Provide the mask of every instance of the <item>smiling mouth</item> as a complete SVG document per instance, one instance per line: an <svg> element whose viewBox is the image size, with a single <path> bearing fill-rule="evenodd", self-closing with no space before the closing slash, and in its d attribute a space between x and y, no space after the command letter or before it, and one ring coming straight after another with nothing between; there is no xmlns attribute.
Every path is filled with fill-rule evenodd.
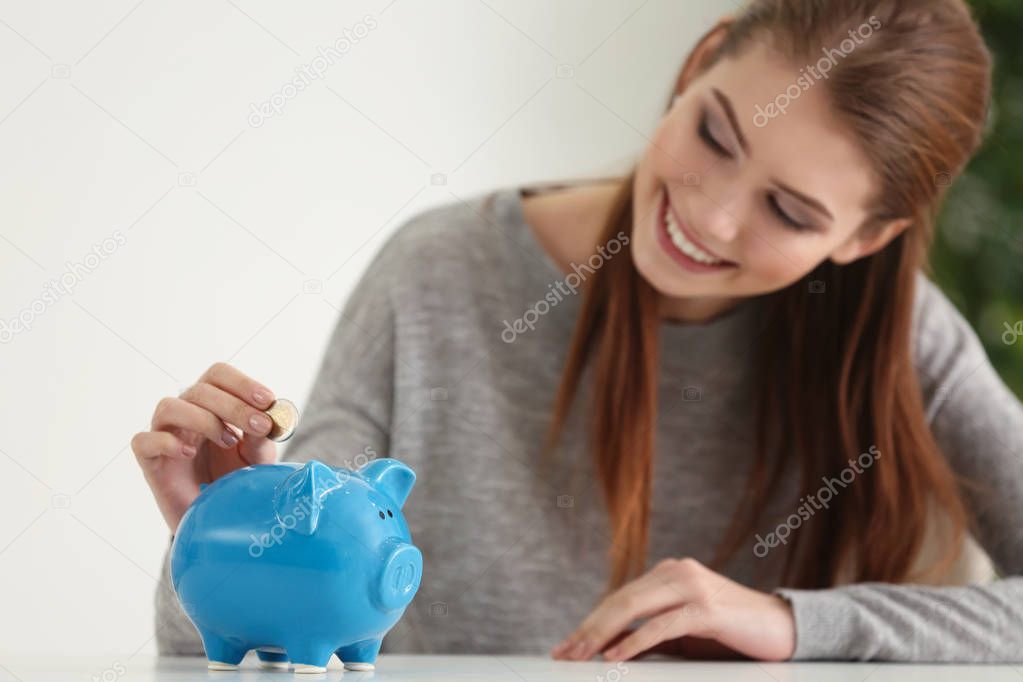
<svg viewBox="0 0 1023 682"><path fill-rule="evenodd" d="M658 214L658 236L662 246L675 261L690 271L703 272L714 272L737 267L736 263L720 258L699 244L678 218L670 203L666 189L662 189L661 205Z"/></svg>

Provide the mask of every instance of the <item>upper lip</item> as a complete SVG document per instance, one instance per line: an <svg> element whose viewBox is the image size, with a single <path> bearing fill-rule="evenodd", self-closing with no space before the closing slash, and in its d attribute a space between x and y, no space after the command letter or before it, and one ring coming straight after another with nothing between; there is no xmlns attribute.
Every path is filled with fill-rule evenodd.
<svg viewBox="0 0 1023 682"><path fill-rule="evenodd" d="M672 204L669 197L666 193L666 200L668 208L674 217L677 224L683 232L688 240L689 240L701 250L717 260L727 263L734 263L734 262L722 257L712 250L705 246L703 242L698 239L688 227L686 222L682 220Z"/></svg>

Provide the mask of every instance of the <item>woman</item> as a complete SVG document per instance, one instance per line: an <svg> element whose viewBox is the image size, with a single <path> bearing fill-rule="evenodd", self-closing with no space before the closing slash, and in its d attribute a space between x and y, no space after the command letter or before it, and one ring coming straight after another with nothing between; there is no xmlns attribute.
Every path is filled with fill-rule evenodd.
<svg viewBox="0 0 1023 682"><path fill-rule="evenodd" d="M421 475L405 512L427 563L422 588L382 651L553 653L556 658L621 660L649 651L773 660L822 658L939 661L1020 661L1023 633L1023 407L996 375L970 326L922 273L936 213L948 185L979 147L989 103L991 59L961 0L753 0L741 17L721 22L694 48L678 80L670 107L634 172L626 178L543 191L507 188L424 212L408 222L381 251L350 298L332 337L289 456L351 467L377 455L401 458ZM132 445L172 533L199 486L249 462L273 462L277 456L259 412L274 398L270 388L219 362L179 397L160 401L150 431L136 435ZM163 653L201 653L201 643L174 600L166 565L158 603L157 638ZM968 571L972 537L977 538L1005 579Z"/></svg>

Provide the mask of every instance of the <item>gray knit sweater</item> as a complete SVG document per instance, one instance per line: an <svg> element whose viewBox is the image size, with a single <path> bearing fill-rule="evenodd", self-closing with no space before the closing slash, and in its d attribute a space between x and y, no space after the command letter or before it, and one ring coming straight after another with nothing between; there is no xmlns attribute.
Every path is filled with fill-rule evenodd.
<svg viewBox="0 0 1023 682"><path fill-rule="evenodd" d="M419 476L405 509L414 539L425 556L424 582L404 617L384 641L382 652L545 653L588 614L606 586L609 526L586 448L585 399L571 416L554 469L541 472L538 455L580 304L567 279L537 242L523 216L519 188L504 188L419 213L405 224L382 249L350 297L332 335L298 429L282 458L297 461L313 458L338 466L357 466L373 456L395 456L412 466ZM974 331L940 291L920 274L915 315L914 355L933 433L955 471L981 483L987 491L966 498L978 522L977 538L1001 576L962 586L858 584L817 591L779 590L793 604L797 629L796 658L877 659L908 661L1022 661L1023 653L1023 509L1023 406L994 372ZM665 323L648 566L662 558L688 556L706 562L723 536L743 487L752 455L751 351L759 312L753 298L721 316L701 324ZM776 588L787 545L766 548L766 539L797 511L797 481L786 481L761 523L765 545L738 552L723 572L745 585L768 576ZM161 654L201 654L202 642L176 602L166 559L156 597L156 636Z"/></svg>

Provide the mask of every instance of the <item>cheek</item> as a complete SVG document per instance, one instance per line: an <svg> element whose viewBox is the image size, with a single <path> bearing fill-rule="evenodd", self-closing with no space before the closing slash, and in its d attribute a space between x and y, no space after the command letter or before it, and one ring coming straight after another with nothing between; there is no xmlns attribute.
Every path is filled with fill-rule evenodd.
<svg viewBox="0 0 1023 682"><path fill-rule="evenodd" d="M675 115L663 120L647 147L644 156L644 165L655 183L671 182L683 183L686 173L702 173L716 163L717 158L712 151L706 148L696 135L694 122L690 122L687 117Z"/></svg>
<svg viewBox="0 0 1023 682"><path fill-rule="evenodd" d="M748 248L744 251L748 254L744 275L749 278L753 288L763 292L773 291L784 288L801 279L814 270L830 254L829 245L811 236L796 234L760 231L756 234L750 234Z"/></svg>
<svg viewBox="0 0 1023 682"><path fill-rule="evenodd" d="M632 232L630 250L635 265L644 273L648 270L649 264L653 259L653 250L656 245L653 238L653 227L644 217L645 211L636 205L633 212L633 221L634 227Z"/></svg>

